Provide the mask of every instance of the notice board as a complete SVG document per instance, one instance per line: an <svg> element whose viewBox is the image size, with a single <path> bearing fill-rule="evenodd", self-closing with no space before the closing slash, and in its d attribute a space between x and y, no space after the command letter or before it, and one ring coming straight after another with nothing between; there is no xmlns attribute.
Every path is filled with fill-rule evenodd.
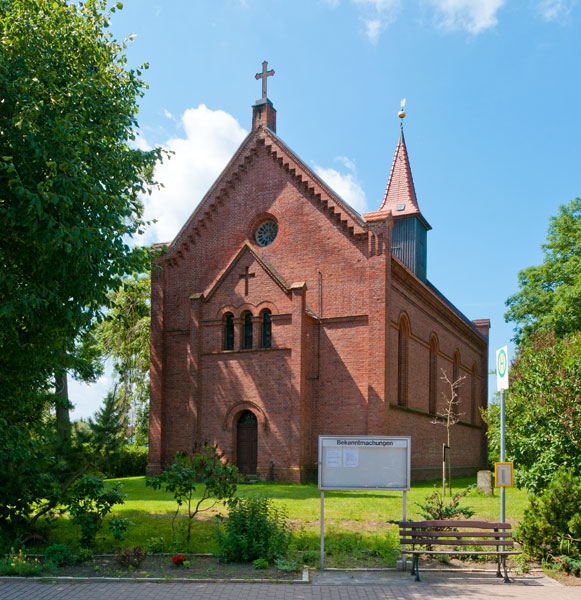
<svg viewBox="0 0 581 600"><path fill-rule="evenodd" d="M410 489L410 471L411 437L363 436L321 436L319 438L319 490L366 490L370 489L406 491Z"/></svg>

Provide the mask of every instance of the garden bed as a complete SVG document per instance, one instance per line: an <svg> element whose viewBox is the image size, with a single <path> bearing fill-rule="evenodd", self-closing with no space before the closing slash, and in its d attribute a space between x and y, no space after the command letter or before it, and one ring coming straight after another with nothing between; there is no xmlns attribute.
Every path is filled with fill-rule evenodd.
<svg viewBox="0 0 581 600"><path fill-rule="evenodd" d="M135 568L125 568L118 563L114 555L96 556L89 560L75 565L58 568L54 575L61 577L92 578L96 577L119 578L206 579L233 579L250 580L263 579L275 581L289 581L302 578L302 574L297 572L285 572L273 566L269 566L264 569L256 569L252 563L225 563L213 556L201 556L189 555L189 566L175 566L170 555L153 555L147 556L141 565Z"/></svg>

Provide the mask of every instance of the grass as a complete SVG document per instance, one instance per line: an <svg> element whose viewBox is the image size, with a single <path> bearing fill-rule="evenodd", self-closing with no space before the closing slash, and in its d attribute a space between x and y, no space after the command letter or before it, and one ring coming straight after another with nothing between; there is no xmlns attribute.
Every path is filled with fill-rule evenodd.
<svg viewBox="0 0 581 600"><path fill-rule="evenodd" d="M402 492L344 491L345 492L325 492L326 550L331 554L329 566L340 566L357 558L373 563L377 561L387 564L393 563L397 546L397 529L392 523L402 519ZM155 540L156 551L218 552L215 534L217 526L216 513L226 514L222 504L200 514L192 530L192 541L186 547L184 535L179 532L175 541L172 533L171 522L177 506L171 494L146 487L144 476L113 480L120 482L127 497L124 505L115 507L112 517L127 517L134 523L122 544L126 546L140 545L151 550ZM307 563L315 563L319 544L320 492L315 484L301 485L269 482L239 485L238 496L260 494L272 497L276 506L283 507L296 531L295 552L304 553ZM500 502L498 489L494 497L486 497L474 491L461 503L475 509L475 519L499 520ZM407 517L411 519L421 518L416 502L422 502L433 490L435 482L416 482L407 494ZM528 499L525 491L510 488L507 492L507 519L516 524L522 518ZM65 516L55 521L51 529L50 543L70 543L78 539L79 533ZM98 536L94 550L98 552L114 552L121 544L113 539L106 525ZM475 482L475 477L454 479L453 491L458 491ZM178 528L186 521L184 516L177 518Z"/></svg>

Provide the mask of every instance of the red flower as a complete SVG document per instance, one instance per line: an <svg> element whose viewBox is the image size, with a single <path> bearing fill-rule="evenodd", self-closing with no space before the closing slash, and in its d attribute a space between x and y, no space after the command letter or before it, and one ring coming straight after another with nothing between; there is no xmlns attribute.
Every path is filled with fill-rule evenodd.
<svg viewBox="0 0 581 600"><path fill-rule="evenodd" d="M175 565L182 566L184 562L184 561L188 560L186 559L188 558L180 554L179 554L172 556L172 563Z"/></svg>

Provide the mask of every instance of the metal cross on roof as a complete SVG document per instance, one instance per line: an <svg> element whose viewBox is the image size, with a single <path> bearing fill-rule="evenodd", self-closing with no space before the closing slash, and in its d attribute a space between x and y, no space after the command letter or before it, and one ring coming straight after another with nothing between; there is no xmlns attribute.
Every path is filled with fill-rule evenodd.
<svg viewBox="0 0 581 600"><path fill-rule="evenodd" d="M262 72L255 75L255 80L262 79L262 100L267 100L267 77L275 74L274 70L267 71L267 67L268 61L263 61L262 66Z"/></svg>

